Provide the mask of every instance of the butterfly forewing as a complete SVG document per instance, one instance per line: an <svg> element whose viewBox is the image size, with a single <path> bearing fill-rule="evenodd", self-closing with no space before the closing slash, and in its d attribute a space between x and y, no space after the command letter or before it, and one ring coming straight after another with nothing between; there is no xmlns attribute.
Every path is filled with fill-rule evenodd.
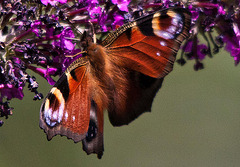
<svg viewBox="0 0 240 167"><path fill-rule="evenodd" d="M45 99L41 107L40 114L40 127L43 128L46 133L49 140L54 136L58 134L67 136L67 137L72 139L77 142L83 139L87 133L90 116L90 105L88 82L88 77L86 73L88 66L88 61L82 58L74 62L59 79L49 93Z"/></svg>
<svg viewBox="0 0 240 167"><path fill-rule="evenodd" d="M107 49L107 54L111 57L117 56L118 61L120 66L129 68L155 78L160 78L165 76L172 70L176 55L183 40L186 39L189 33L190 23L190 14L186 10L177 8L173 9L163 10L130 23L118 29L114 33L109 35L103 42Z"/></svg>
<svg viewBox="0 0 240 167"><path fill-rule="evenodd" d="M76 142L83 140L83 148L88 154L93 153L98 154L98 158L101 158L103 151L103 111L100 104L96 104L93 99L93 94L94 89L90 81L94 83L96 82L90 72L91 68L87 57L81 57L72 63L65 72L56 83L47 96L44 101L41 107L40 114L40 127L46 132L48 140L51 140L53 136L58 135L62 135L66 136Z"/></svg>
<svg viewBox="0 0 240 167"><path fill-rule="evenodd" d="M164 78L168 73L172 71L177 52L178 51L183 40L187 38L189 34L190 24L190 13L183 9L175 8L173 9L166 9L124 25L108 36L103 42L106 48L106 52L118 68L119 72L115 72L122 74L125 79L123 88L122 84L118 84L119 79L119 75L114 75L115 85L115 96L118 98L114 98L108 109L110 121L115 126L127 124L136 118L142 113L151 110L152 103L156 93L161 86Z"/></svg>

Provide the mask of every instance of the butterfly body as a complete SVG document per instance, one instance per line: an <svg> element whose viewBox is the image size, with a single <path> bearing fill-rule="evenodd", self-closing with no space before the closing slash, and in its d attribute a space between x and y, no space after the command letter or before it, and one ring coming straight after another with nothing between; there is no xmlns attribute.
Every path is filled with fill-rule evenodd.
<svg viewBox="0 0 240 167"><path fill-rule="evenodd" d="M185 9L175 9L163 10L126 24L107 36L105 40L100 44L93 43L89 37L86 37L82 43L85 49L86 53L70 65L51 90L45 99L41 107L40 114L40 126L47 134L48 140L58 134L66 136L76 142L83 141L83 148L88 154L93 153L97 153L100 159L103 153L103 111L107 109L110 121L114 126L119 126L128 124L146 111L151 111L152 102L157 92L161 87L164 77L172 70L175 57L182 41L187 38L190 25L190 15Z"/></svg>

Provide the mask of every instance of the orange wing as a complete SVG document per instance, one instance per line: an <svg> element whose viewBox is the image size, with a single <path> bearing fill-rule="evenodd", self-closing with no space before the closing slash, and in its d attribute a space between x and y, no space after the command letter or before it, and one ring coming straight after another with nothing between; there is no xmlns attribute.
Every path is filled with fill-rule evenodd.
<svg viewBox="0 0 240 167"><path fill-rule="evenodd" d="M41 107L40 114L40 127L44 130L47 135L48 140L51 140L53 136L60 134L66 136L76 142L83 140L83 148L88 154L93 153L97 153L100 159L103 153L103 116L99 110L96 104L92 101L91 96L92 89L89 83L89 79L90 75L88 73L89 67L89 63L87 58L80 58L71 64L63 75L59 79L46 97Z"/></svg>
<svg viewBox="0 0 240 167"><path fill-rule="evenodd" d="M136 118L142 113L146 111L151 111L151 106L156 93L161 86L164 78L168 73L172 71L177 52L178 51L183 40L187 38L189 34L190 24L190 13L184 9L178 8L173 8L160 11L122 26L114 32L107 36L103 43L106 48L106 52L115 66L116 75L113 77L116 84L115 93L115 97L108 108L110 121L115 126L119 126L125 124L127 124ZM122 78L123 82L119 83L119 78Z"/></svg>
<svg viewBox="0 0 240 167"><path fill-rule="evenodd" d="M44 129L47 134L48 140L52 140L52 137L58 134L64 135L74 140L75 143L85 138L88 128L90 116L90 104L88 83L88 79L86 74L87 66L85 61L84 65L77 67L70 71L68 70L63 74L53 87L50 92L45 99L41 107L40 114L40 127Z"/></svg>
<svg viewBox="0 0 240 167"><path fill-rule="evenodd" d="M121 27L111 34L103 41L103 45L106 47L106 51L109 56L121 67L123 67L137 71L154 78L161 78L165 76L172 70L176 55L178 51L183 40L187 38L189 34L190 24L190 13L185 10L180 8L170 9L160 11L153 14L127 24Z"/></svg>

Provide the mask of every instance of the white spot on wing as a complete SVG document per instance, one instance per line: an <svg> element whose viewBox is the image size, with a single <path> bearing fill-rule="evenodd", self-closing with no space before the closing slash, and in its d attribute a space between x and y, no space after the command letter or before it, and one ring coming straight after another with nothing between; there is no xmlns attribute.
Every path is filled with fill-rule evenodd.
<svg viewBox="0 0 240 167"><path fill-rule="evenodd" d="M178 14L176 14L174 18L172 20L172 24L176 26L180 23L179 22L183 21L182 20L181 16Z"/></svg>
<svg viewBox="0 0 240 167"><path fill-rule="evenodd" d="M165 41L160 41L160 45L162 46L166 46L167 45Z"/></svg>
<svg viewBox="0 0 240 167"><path fill-rule="evenodd" d="M159 51L158 53L157 51L156 55L159 56L161 56Z"/></svg>
<svg viewBox="0 0 240 167"><path fill-rule="evenodd" d="M93 102L91 102L90 114L90 118L96 118L97 117L96 112L96 106L94 105L97 105Z"/></svg>
<svg viewBox="0 0 240 167"><path fill-rule="evenodd" d="M178 14L172 11L170 11L166 14L170 16L172 20L171 21L171 26L170 26L166 29L162 29L161 31L161 28L157 19L158 16L159 18L159 14L155 14L152 21L152 27L155 35L161 37L165 39L174 39L177 34L181 33L181 32L183 28L183 21L181 15Z"/></svg>
<svg viewBox="0 0 240 167"><path fill-rule="evenodd" d="M174 26L170 26L168 29L168 33L169 32L173 34L175 34L177 29L178 28Z"/></svg>
<svg viewBox="0 0 240 167"><path fill-rule="evenodd" d="M52 118L55 120L59 119L58 118L57 112L55 110L52 115Z"/></svg>
<svg viewBox="0 0 240 167"><path fill-rule="evenodd" d="M72 117L73 121L75 121L75 116Z"/></svg>
<svg viewBox="0 0 240 167"><path fill-rule="evenodd" d="M174 35L168 32L160 30L156 31L155 32L156 35L165 39L173 39L174 37Z"/></svg>
<svg viewBox="0 0 240 167"><path fill-rule="evenodd" d="M55 87L53 89L52 87L51 93L53 93L59 102L60 103L60 107L57 109L53 111L53 106L51 106L49 99L46 99L44 110L43 112L46 123L47 124L50 126L55 126L57 122L60 123L62 121L64 109L65 109L65 101L60 90Z"/></svg>
<svg viewBox="0 0 240 167"><path fill-rule="evenodd" d="M68 113L66 111L65 115L65 119L66 121L68 117Z"/></svg>
<svg viewBox="0 0 240 167"><path fill-rule="evenodd" d="M58 121L59 124L61 122L63 117L64 107L63 103L62 102L59 108Z"/></svg>
<svg viewBox="0 0 240 167"><path fill-rule="evenodd" d="M49 126L55 126L56 122L53 120L52 119L52 109L49 109L44 111L44 115L46 122Z"/></svg>

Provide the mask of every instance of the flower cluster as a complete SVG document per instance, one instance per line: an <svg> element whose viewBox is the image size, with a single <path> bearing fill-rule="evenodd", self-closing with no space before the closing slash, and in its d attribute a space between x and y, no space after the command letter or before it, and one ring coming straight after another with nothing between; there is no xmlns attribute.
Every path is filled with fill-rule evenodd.
<svg viewBox="0 0 240 167"><path fill-rule="evenodd" d="M234 57L235 65L239 64L240 58L240 51L239 53L240 45L239 31L240 25L240 7L239 0L234 1L210 0L212 1L203 0L199 1L194 1L188 5L188 9L192 14L192 22L191 37L182 47L182 56L177 62L182 65L186 62L183 56L184 52L188 60L194 59L196 62L194 66L195 71L203 68L203 64L201 61L207 56L211 57L215 54L219 52L219 49L225 46L225 49ZM201 40L197 39L201 36Z"/></svg>
<svg viewBox="0 0 240 167"><path fill-rule="evenodd" d="M240 25L239 0L232 1L214 0L183 1L167 0L146 0L142 1L118 0L31 0L27 1L23 0L0 0L0 105L0 117L8 118L12 113L13 108L9 107L9 101L13 98L23 99L23 89L27 84L29 90L34 93L33 100L42 99L43 95L37 91L38 85L35 77L30 75L26 70L31 70L43 77L52 85L55 83L53 76L59 76L64 72L68 65L80 56L81 48L76 40L81 38L84 29L91 35L94 31L101 40L108 31L114 30L118 27L141 16L161 9L173 7L184 7L192 13L191 37L183 44L181 57L176 61L181 65L185 64L187 60L195 60L194 70L198 70L203 68L202 60L207 56L211 57L223 47L234 57L236 66L240 60ZM0 126L4 123L0 119Z"/></svg>

